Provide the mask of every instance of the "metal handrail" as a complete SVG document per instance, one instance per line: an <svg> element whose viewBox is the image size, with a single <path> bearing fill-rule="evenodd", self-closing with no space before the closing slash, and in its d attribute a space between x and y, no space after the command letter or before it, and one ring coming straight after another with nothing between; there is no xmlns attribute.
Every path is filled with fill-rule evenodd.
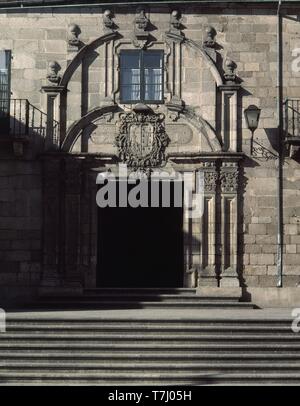
<svg viewBox="0 0 300 406"><path fill-rule="evenodd" d="M33 105L26 99L0 99L0 133L17 137L23 137L38 136L42 138L46 138L47 119L48 121L47 114ZM58 141L59 123L55 120L53 120L53 129L54 141Z"/></svg>

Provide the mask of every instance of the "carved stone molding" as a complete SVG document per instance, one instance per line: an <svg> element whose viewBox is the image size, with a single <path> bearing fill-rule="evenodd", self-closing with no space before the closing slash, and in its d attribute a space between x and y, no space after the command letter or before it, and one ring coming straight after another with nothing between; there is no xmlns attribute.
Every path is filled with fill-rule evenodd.
<svg viewBox="0 0 300 406"><path fill-rule="evenodd" d="M169 139L165 131L164 118L166 117L162 114L148 113L144 111L133 111L133 112L122 114L120 116L120 120L118 124L118 134L116 138L116 144L119 150L119 158L130 167L136 170L142 170L163 165L165 161L165 150L169 142Z"/></svg>
<svg viewBox="0 0 300 406"><path fill-rule="evenodd" d="M133 40L132 38L133 44L136 48L144 48L148 45L150 34L148 30L149 29L150 21L146 15L145 13L145 9L141 7L139 7L136 11L136 16L133 23L134 25Z"/></svg>
<svg viewBox="0 0 300 406"><path fill-rule="evenodd" d="M174 95L168 103L166 103L166 106L169 112L169 118L173 121L177 121L180 117L180 113L182 113L184 109L184 102L179 97L175 96Z"/></svg>
<svg viewBox="0 0 300 406"><path fill-rule="evenodd" d="M239 179L239 171L238 164L236 163L223 163L221 168L220 175L221 187L221 191L224 193L237 193L238 189Z"/></svg>
<svg viewBox="0 0 300 406"><path fill-rule="evenodd" d="M201 169L203 170L204 174L204 191L207 193L215 193L217 188L218 178L218 174L215 162L203 162L201 165Z"/></svg>

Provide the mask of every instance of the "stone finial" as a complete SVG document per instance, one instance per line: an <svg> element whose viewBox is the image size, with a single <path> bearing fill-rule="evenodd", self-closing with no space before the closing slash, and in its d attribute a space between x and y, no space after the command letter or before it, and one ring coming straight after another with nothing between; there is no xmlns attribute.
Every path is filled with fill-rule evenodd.
<svg viewBox="0 0 300 406"><path fill-rule="evenodd" d="M108 9L104 11L103 16L103 28L104 32L108 33L114 31L114 23L112 19L113 15L111 11Z"/></svg>
<svg viewBox="0 0 300 406"><path fill-rule="evenodd" d="M225 70L224 77L227 84L232 84L236 83L237 76L236 75L235 71L237 66L233 60L227 59L225 62Z"/></svg>
<svg viewBox="0 0 300 406"><path fill-rule="evenodd" d="M184 37L184 35L181 31L182 27L181 18L180 12L177 10L173 10L170 17L170 26L168 34L172 36L172 34L177 36Z"/></svg>
<svg viewBox="0 0 300 406"><path fill-rule="evenodd" d="M139 7L136 11L136 16L134 21L135 25L135 33L138 34L140 33L141 34L146 32L150 22L148 18L146 16L145 11L144 9Z"/></svg>
<svg viewBox="0 0 300 406"><path fill-rule="evenodd" d="M170 21L170 29L171 33L173 31L180 32L181 25L181 21L180 14L178 10L173 10L171 14Z"/></svg>
<svg viewBox="0 0 300 406"><path fill-rule="evenodd" d="M147 30L149 29L150 21L146 16L145 11L143 8L139 7L136 12L136 16L133 22L134 26L133 39L133 45L138 48L142 48L146 47L149 39L150 34Z"/></svg>
<svg viewBox="0 0 300 406"><path fill-rule="evenodd" d="M80 27L76 24L70 24L68 28L69 32L68 33L68 44L70 48L77 48L81 45L80 44L79 36L81 32Z"/></svg>
<svg viewBox="0 0 300 406"><path fill-rule="evenodd" d="M57 84L58 84L61 78L58 74L59 70L60 72L61 66L55 61L51 61L49 64L49 70L47 76L47 80L52 83Z"/></svg>
<svg viewBox="0 0 300 406"><path fill-rule="evenodd" d="M214 48L216 44L215 39L216 34L216 30L211 26L207 26L205 30L205 36L203 41L203 45L206 47L210 48Z"/></svg>

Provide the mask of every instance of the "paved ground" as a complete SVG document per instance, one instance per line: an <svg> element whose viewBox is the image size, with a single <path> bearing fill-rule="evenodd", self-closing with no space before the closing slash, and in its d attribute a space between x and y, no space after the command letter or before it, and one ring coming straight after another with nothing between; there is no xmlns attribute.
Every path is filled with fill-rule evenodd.
<svg viewBox="0 0 300 406"><path fill-rule="evenodd" d="M25 311L27 310L9 311L7 314L7 319L13 318L17 318L21 319L26 318L42 319L44 318L57 320L60 319L76 319L80 318L97 319L140 319L144 320L169 319L215 319L231 319L235 320L240 319L285 319L290 320L294 319L291 314L293 309L266 308L264 309L239 309L235 310L209 309L184 310L164 309L136 309L114 310L78 310L74 311L70 310L66 311Z"/></svg>

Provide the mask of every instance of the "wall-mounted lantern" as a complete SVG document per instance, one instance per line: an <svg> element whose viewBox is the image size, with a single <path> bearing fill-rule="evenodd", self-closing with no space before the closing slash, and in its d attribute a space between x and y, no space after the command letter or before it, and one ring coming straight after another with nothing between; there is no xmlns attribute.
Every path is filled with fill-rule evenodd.
<svg viewBox="0 0 300 406"><path fill-rule="evenodd" d="M258 128L261 111L258 107L254 105L250 105L247 109L244 110L244 112L246 123L248 128L251 132L252 133L251 140L251 145L250 150L252 156L253 150L253 138L255 130Z"/></svg>

